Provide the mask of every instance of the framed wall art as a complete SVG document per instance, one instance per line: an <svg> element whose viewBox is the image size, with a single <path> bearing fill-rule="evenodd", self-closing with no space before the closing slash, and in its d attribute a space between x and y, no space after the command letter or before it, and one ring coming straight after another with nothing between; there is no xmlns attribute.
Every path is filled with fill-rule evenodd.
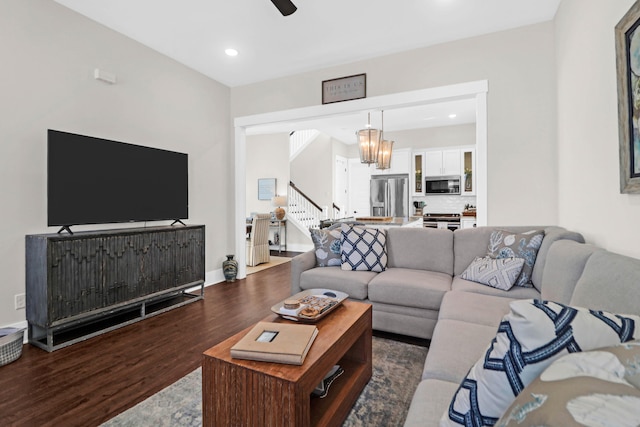
<svg viewBox="0 0 640 427"><path fill-rule="evenodd" d="M361 74L322 81L322 104L325 104L350 100L358 99L366 97L366 74Z"/></svg>
<svg viewBox="0 0 640 427"><path fill-rule="evenodd" d="M620 193L640 193L640 2L636 2L615 27L616 51L616 59L618 91L619 141L620 185Z"/></svg>
<svg viewBox="0 0 640 427"><path fill-rule="evenodd" d="M259 178L258 181L258 200L271 200L276 194L276 178Z"/></svg>
<svg viewBox="0 0 640 427"><path fill-rule="evenodd" d="M264 179L258 179L258 200L271 200L275 196L276 184L276 178L268 178Z"/></svg>

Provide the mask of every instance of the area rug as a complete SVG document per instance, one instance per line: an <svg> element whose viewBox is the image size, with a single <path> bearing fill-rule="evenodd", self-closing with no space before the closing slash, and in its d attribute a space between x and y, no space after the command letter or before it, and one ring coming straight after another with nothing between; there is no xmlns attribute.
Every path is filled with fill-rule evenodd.
<svg viewBox="0 0 640 427"><path fill-rule="evenodd" d="M292 258L288 257L270 256L270 261L267 263L258 264L257 266L247 266L246 274L248 275L274 267L291 261Z"/></svg>
<svg viewBox="0 0 640 427"><path fill-rule="evenodd" d="M414 392L419 382L428 348L377 337L373 337L373 375L345 421L342 427L379 426L401 426L404 422ZM103 424L102 427L179 426L198 427L202 425L201 381L201 369L199 368L158 393ZM335 381L341 381L339 376Z"/></svg>

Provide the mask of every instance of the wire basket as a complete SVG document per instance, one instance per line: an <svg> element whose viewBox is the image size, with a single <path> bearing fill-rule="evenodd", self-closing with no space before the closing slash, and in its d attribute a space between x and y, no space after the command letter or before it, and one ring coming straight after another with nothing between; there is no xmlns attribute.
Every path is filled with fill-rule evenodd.
<svg viewBox="0 0 640 427"><path fill-rule="evenodd" d="M24 329L10 328L0 329L0 366L3 366L16 360L21 356L24 336Z"/></svg>

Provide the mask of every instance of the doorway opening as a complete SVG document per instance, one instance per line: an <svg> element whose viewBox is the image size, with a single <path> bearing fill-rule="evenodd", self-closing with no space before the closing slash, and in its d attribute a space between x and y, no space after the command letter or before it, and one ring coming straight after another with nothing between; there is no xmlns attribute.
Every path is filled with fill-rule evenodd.
<svg viewBox="0 0 640 427"><path fill-rule="evenodd" d="M477 226L487 225L487 130L488 126L487 105L488 81L484 80L440 87L379 96L340 103L328 104L289 110L280 111L250 116L238 117L234 119L235 137L235 221L234 227L235 247L239 265L238 278L246 277L245 243L246 193L246 131L253 126L263 126L288 122L297 122L319 118L339 117L346 114L383 109L386 110L463 99L474 99L476 107L476 184Z"/></svg>

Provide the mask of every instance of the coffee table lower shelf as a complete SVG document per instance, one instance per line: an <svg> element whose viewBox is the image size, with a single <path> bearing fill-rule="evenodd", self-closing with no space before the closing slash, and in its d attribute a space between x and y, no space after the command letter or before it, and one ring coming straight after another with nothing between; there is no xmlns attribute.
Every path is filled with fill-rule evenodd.
<svg viewBox="0 0 640 427"><path fill-rule="evenodd" d="M317 324L319 333L303 365L299 366L234 359L230 358L230 348L252 328L248 328L205 352L203 359L203 426L231 425L236 426L289 426L294 427L317 426L340 426L372 375L371 330L371 305L350 301L345 301L343 305ZM334 381L327 396L323 399L311 397L311 392L335 363L344 367L344 373ZM276 322L289 322L276 316L264 320Z"/></svg>
<svg viewBox="0 0 640 427"><path fill-rule="evenodd" d="M316 426L341 425L355 403L371 376L371 372L366 376L366 367L361 363L355 363L351 361L341 360L339 363L345 371L331 386L328 394L324 399L316 398L310 398L310 426ZM337 414L343 414L341 417ZM339 418L340 422L336 422Z"/></svg>

